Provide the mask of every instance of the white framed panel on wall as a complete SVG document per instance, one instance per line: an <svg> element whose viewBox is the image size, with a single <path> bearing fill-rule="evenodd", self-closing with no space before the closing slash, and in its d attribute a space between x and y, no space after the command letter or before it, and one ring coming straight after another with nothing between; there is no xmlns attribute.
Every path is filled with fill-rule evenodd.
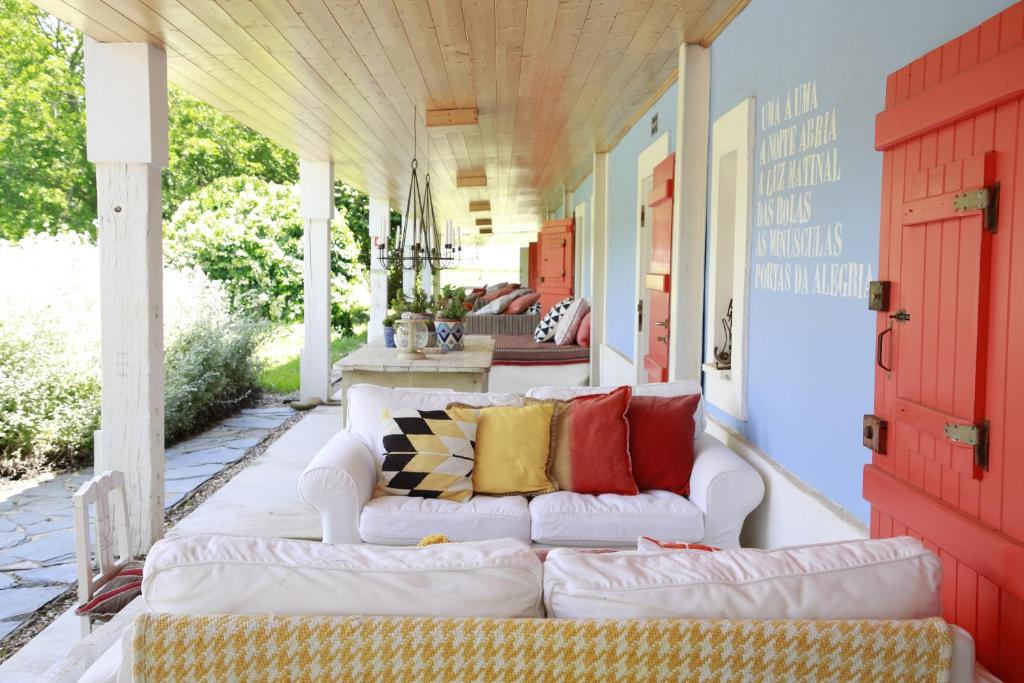
<svg viewBox="0 0 1024 683"><path fill-rule="evenodd" d="M590 295L584 288L584 269L585 255L591 247L588 234L589 222L587 214L587 202L581 202L575 206L573 213L574 223L575 262L574 277L574 295L578 298L586 298Z"/></svg>
<svg viewBox="0 0 1024 683"><path fill-rule="evenodd" d="M750 221L753 183L754 97L745 99L714 122L712 129L711 159L710 220L709 225L707 311L705 337L705 362L703 366L706 400L737 419L746 420L748 295L750 263ZM725 346L727 334L722 323L731 303L732 309L731 350L731 368L724 370L717 368L716 351Z"/></svg>

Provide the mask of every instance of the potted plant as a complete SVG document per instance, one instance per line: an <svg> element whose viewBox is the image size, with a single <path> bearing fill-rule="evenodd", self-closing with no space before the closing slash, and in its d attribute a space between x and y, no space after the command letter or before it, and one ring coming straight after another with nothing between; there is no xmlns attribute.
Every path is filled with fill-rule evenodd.
<svg viewBox="0 0 1024 683"><path fill-rule="evenodd" d="M432 303L423 288L421 282L417 279L414 288L412 298L408 301L405 310L408 314L404 316L408 318L426 320L427 341L423 346L431 347L436 345L436 335L434 325L434 316L432 310Z"/></svg>
<svg viewBox="0 0 1024 683"><path fill-rule="evenodd" d="M443 305L438 307L435 322L438 346L447 351L461 351L464 347L464 319L466 312L463 303L463 297L451 297Z"/></svg>

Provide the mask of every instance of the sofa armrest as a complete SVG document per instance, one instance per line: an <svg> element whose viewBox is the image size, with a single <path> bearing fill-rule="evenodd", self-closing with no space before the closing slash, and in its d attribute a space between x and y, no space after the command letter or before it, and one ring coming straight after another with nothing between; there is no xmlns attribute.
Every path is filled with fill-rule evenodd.
<svg viewBox="0 0 1024 683"><path fill-rule="evenodd" d="M762 501L765 489L760 474L748 463L719 440L708 434L703 434L695 440L693 467L690 480L690 501L704 513L704 536L701 543L724 548L739 548L739 537L745 518Z"/></svg>
<svg viewBox="0 0 1024 683"><path fill-rule="evenodd" d="M317 454L302 473L299 482L299 491L301 499L316 510L321 518L323 541L329 543L361 543L358 526L362 508L372 495L377 481L377 465L373 454L364 444L343 431L333 437Z"/></svg>

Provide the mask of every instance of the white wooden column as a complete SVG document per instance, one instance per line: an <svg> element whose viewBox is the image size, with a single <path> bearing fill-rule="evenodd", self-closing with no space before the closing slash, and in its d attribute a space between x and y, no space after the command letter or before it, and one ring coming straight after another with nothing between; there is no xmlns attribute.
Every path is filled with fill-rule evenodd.
<svg viewBox="0 0 1024 683"><path fill-rule="evenodd" d="M300 359L300 399L304 401L318 399L325 403L329 400L331 367L330 360L331 307L330 294L330 225L334 215L334 192L333 163L300 160L300 177L301 213L304 223L304 345Z"/></svg>
<svg viewBox="0 0 1024 683"><path fill-rule="evenodd" d="M96 164L101 303L101 428L95 434L95 470L118 470L125 474L131 553L142 554L164 535L164 369L162 290L161 168L168 165L166 54L149 44L101 44L85 38L85 81L87 124L87 157Z"/></svg>
<svg viewBox="0 0 1024 683"><path fill-rule="evenodd" d="M592 249L590 254L592 279L591 348L591 384L599 387L601 380L601 367L603 347L606 338L607 280L607 213L608 191L608 152L594 154L593 161L594 184L593 191Z"/></svg>
<svg viewBox="0 0 1024 683"><path fill-rule="evenodd" d="M706 214L710 81L710 50L701 46L684 44L679 47L679 79L676 128L674 234L672 254L671 311L671 331L669 347L669 380L689 378L700 380L703 353Z"/></svg>
<svg viewBox="0 0 1024 683"><path fill-rule="evenodd" d="M390 224L390 206L387 198L379 198L369 197L369 231L371 243L370 266L370 291L371 295L370 312L370 318L368 330L368 341L373 342L383 337L383 321L388 309L389 303L387 287L388 283L388 273L379 262L377 246L386 240Z"/></svg>

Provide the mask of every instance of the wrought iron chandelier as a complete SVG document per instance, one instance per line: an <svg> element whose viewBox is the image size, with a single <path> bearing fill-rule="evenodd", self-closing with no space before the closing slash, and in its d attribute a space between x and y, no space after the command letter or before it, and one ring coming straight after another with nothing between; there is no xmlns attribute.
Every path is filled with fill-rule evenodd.
<svg viewBox="0 0 1024 683"><path fill-rule="evenodd" d="M385 238L378 246L378 260L385 269L402 269L417 272L428 266L432 271L449 269L457 265L461 258L461 234L449 220L445 226L443 239L435 216L430 185L429 160L429 142L428 147L428 169L424 177L425 183L424 190L421 195L418 174L417 141L418 123L414 110L413 124L414 144L409 190L404 214L398 232L393 235L388 222Z"/></svg>

